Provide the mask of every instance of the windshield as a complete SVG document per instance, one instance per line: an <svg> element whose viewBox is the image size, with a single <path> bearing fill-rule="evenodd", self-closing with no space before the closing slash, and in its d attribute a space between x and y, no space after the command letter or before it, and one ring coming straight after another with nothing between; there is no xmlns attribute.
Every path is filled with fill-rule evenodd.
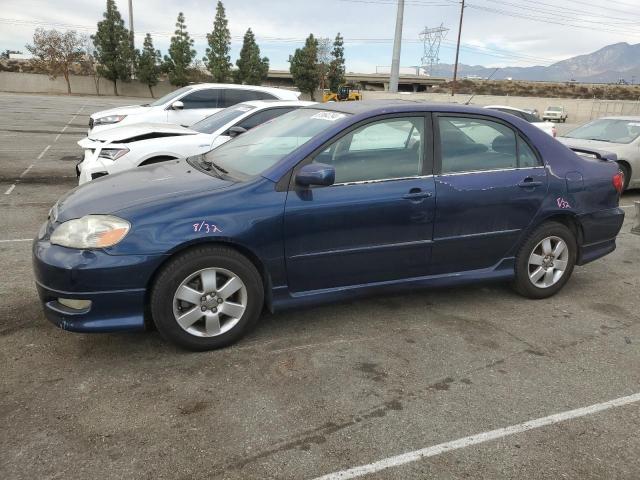
<svg viewBox="0 0 640 480"><path fill-rule="evenodd" d="M561 107L554 107L552 106L548 108L547 111L559 112L563 110L562 109Z"/></svg>
<svg viewBox="0 0 640 480"><path fill-rule="evenodd" d="M191 90L192 87L186 86L172 92L156 100L148 105L151 106L159 106L163 105L176 98L187 91Z"/></svg>
<svg viewBox="0 0 640 480"><path fill-rule="evenodd" d="M640 120L635 121L631 120L613 119L599 119L588 123L568 133L564 136L570 138L602 141L616 143L626 144L630 143L640 136Z"/></svg>
<svg viewBox="0 0 640 480"><path fill-rule="evenodd" d="M211 151L204 156L204 161L211 164L218 169L229 173L234 176L249 177L257 175L269 168L312 138L328 128L339 120L345 118L347 114L339 112L304 108L287 113L253 129Z"/></svg>
<svg viewBox="0 0 640 480"><path fill-rule="evenodd" d="M252 106L240 104L222 110L190 126L191 129L202 133L211 134L227 125L228 123L255 108Z"/></svg>

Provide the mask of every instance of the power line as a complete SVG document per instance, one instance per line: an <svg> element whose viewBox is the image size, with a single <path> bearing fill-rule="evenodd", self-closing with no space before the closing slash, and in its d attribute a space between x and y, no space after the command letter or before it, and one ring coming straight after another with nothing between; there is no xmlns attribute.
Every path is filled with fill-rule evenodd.
<svg viewBox="0 0 640 480"><path fill-rule="evenodd" d="M468 4L467 7L479 10L516 18L520 18L549 24L553 24L573 28L585 29L594 32L594 26L579 25L558 21L553 18L532 16L528 14L520 14L516 12L480 6L475 4ZM640 36L640 33L625 31L618 29L611 29L599 28L598 31L614 33L627 36Z"/></svg>

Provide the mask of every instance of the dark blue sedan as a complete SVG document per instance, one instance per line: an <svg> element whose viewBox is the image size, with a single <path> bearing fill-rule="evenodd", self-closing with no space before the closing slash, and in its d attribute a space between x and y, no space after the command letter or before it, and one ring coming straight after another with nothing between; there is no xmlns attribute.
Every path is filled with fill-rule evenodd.
<svg viewBox="0 0 640 480"><path fill-rule="evenodd" d="M516 290L526 297L540 299L556 294L568 281L574 268L611 253L624 218L618 203L624 180L615 162L599 154L581 157L524 120L500 112L463 106L395 101L336 103L299 109L242 135L203 156L157 164L106 177L73 190L56 203L33 245L34 271L46 317L63 329L80 332L139 330L153 324L166 339L191 349L210 349L232 344L256 324L261 312L407 288L455 285L478 281L512 281Z"/></svg>

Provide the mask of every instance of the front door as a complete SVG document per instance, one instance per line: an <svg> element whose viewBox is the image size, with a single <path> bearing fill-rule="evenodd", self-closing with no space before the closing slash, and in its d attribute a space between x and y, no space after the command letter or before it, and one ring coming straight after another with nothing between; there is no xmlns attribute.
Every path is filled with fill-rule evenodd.
<svg viewBox="0 0 640 480"><path fill-rule="evenodd" d="M429 271L433 274L458 272L492 267L506 257L515 254L513 248L540 208L547 192L547 171L539 157L521 134L505 123L486 117L437 115L434 120L436 135L436 170L435 183L437 198L437 211L434 228L433 260Z"/></svg>
<svg viewBox="0 0 640 480"><path fill-rule="evenodd" d="M221 89L210 88L212 89L203 89L194 91L182 97L180 100L183 104L183 109L174 110L169 106L167 110L167 123L186 126L190 126L206 117L211 115L221 108L220 95Z"/></svg>
<svg viewBox="0 0 640 480"><path fill-rule="evenodd" d="M337 173L333 186L308 188L292 187L288 194L285 210L285 252L289 287L292 292L299 292L368 284L422 276L427 273L430 256L435 203L431 156L425 152L431 152L431 132L426 127L426 117L420 115L385 117L360 126L337 139L317 154L312 161L332 165Z"/></svg>

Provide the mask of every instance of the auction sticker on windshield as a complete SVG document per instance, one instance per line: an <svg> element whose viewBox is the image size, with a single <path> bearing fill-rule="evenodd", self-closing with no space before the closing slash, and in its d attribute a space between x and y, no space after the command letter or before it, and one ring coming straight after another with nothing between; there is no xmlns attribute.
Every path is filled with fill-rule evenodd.
<svg viewBox="0 0 640 480"><path fill-rule="evenodd" d="M318 119L331 121L335 121L345 117L346 115L341 113L335 112L330 112L326 111L328 112L319 112L310 117L312 119Z"/></svg>

